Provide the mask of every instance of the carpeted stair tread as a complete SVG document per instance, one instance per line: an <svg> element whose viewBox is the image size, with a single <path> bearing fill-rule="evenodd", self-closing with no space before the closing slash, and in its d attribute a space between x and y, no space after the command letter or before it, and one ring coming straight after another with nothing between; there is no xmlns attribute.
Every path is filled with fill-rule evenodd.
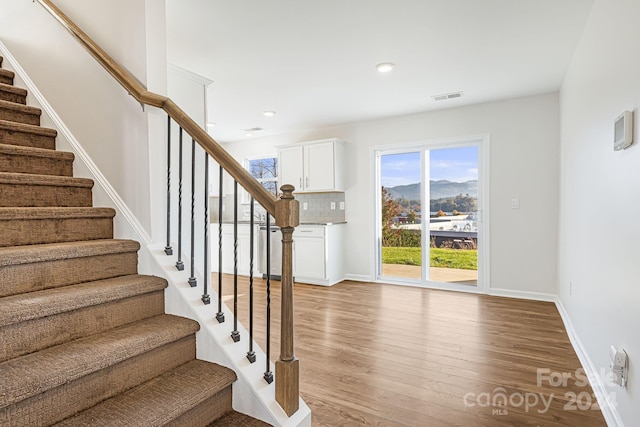
<svg viewBox="0 0 640 427"><path fill-rule="evenodd" d="M194 407L231 385L236 379L235 372L218 365L198 360L194 360L176 368L124 393L118 395L63 421L55 426L162 426L168 424L187 413Z"/></svg>
<svg viewBox="0 0 640 427"><path fill-rule="evenodd" d="M46 186L67 187L92 188L94 184L93 180L85 178L80 178L64 176L41 175L33 174L14 173L6 172L0 172L0 184L18 184L25 185Z"/></svg>
<svg viewBox="0 0 640 427"><path fill-rule="evenodd" d="M23 104L26 104L26 100L27 92L25 89L17 87L3 83L0 83L0 100Z"/></svg>
<svg viewBox="0 0 640 427"><path fill-rule="evenodd" d="M140 244L132 240L110 239L98 240L42 244L38 245L18 246L0 248L0 267L4 266L26 264L72 258L79 258L88 257L126 252L137 252L140 248Z"/></svg>
<svg viewBox="0 0 640 427"><path fill-rule="evenodd" d="M100 333L158 315L164 314L164 288L166 284L164 280L133 276L124 279L118 278L67 286L45 291L17 294L13 296L0 299L0 309L3 313L2 322L8 324L0 326L0 341L5 343L0 349L0 362L32 353L54 346Z"/></svg>
<svg viewBox="0 0 640 427"><path fill-rule="evenodd" d="M41 110L38 108L6 101L0 100L0 119L11 121L39 126L40 122Z"/></svg>
<svg viewBox="0 0 640 427"><path fill-rule="evenodd" d="M62 287L0 298L0 328L11 324L54 315L83 308L160 290L166 288L167 282L163 279L154 276L140 275L132 275Z"/></svg>
<svg viewBox="0 0 640 427"><path fill-rule="evenodd" d="M199 328L198 323L192 320L165 314L142 320L129 325L22 356L0 363L0 376L3 380L0 384L0 409L111 366L166 344L179 340L195 333Z"/></svg>
<svg viewBox="0 0 640 427"><path fill-rule="evenodd" d="M233 411L226 414L222 417L215 421L209 424L207 427L240 427L238 426L247 427L269 427L272 425L267 423L244 414L234 411Z"/></svg>
<svg viewBox="0 0 640 427"><path fill-rule="evenodd" d="M0 207L0 221L17 220L35 220L58 219L93 218L113 218L115 215L115 210L111 208L75 207L40 207L36 208L30 207Z"/></svg>
<svg viewBox="0 0 640 427"><path fill-rule="evenodd" d="M0 69L0 83L11 85L13 84L13 80L15 76L14 72L8 70Z"/></svg>
<svg viewBox="0 0 640 427"><path fill-rule="evenodd" d="M33 147L19 146L0 142L0 153L4 154L8 154L42 158L48 158L73 161L75 159L75 155L70 152L58 151Z"/></svg>
<svg viewBox="0 0 640 427"><path fill-rule="evenodd" d="M116 210L109 208L72 207L0 207L0 247L92 240L113 238L113 219Z"/></svg>
<svg viewBox="0 0 640 427"><path fill-rule="evenodd" d="M93 180L84 178L78 178L66 176L42 175L18 173L0 172L0 193L4 196L0 198L0 206L5 207L92 207L92 194Z"/></svg>
<svg viewBox="0 0 640 427"><path fill-rule="evenodd" d="M107 279L115 277L137 274L139 243L131 240L105 239L98 240L79 241L0 247L0 297L26 292L30 292L87 282Z"/></svg>
<svg viewBox="0 0 640 427"><path fill-rule="evenodd" d="M73 176L73 162L75 157L73 153L39 148L29 147L0 143L0 172L21 173L41 175Z"/></svg>
<svg viewBox="0 0 640 427"><path fill-rule="evenodd" d="M43 127L10 121L0 119L0 143L22 146L28 146L52 150L55 150L55 139L57 136L57 131L53 129Z"/></svg>

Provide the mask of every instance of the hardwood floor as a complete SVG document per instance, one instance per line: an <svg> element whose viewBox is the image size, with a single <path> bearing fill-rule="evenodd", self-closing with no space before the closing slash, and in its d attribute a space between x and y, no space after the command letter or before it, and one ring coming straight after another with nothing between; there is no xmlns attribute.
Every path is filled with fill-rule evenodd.
<svg viewBox="0 0 640 427"><path fill-rule="evenodd" d="M606 426L605 422L583 373L554 304L547 303L399 286L345 281L332 287L295 284L295 348L301 367L301 396L311 408L314 426L573 426ZM264 328L265 284L263 280L255 280L257 342L264 349ZM279 352L279 282L272 280L272 360L277 359ZM240 320L248 327L248 280L241 278L239 290ZM223 294L228 306L233 292L230 278L226 278Z"/></svg>

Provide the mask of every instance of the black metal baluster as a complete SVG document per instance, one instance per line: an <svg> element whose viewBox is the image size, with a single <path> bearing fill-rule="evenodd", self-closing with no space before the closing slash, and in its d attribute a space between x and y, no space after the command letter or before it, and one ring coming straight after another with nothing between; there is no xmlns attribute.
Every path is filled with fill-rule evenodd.
<svg viewBox="0 0 640 427"><path fill-rule="evenodd" d="M196 287L197 283L197 279L195 277L195 207L195 139L192 138L192 146L191 169L191 224L190 267L190 271L191 275L188 280L189 285L192 287Z"/></svg>
<svg viewBox="0 0 640 427"><path fill-rule="evenodd" d="M253 317L254 303L253 299L254 295L253 271L254 265L254 200L251 196L250 203L250 247L249 270L249 349L246 356L250 363L254 363L256 360L256 355L253 349Z"/></svg>
<svg viewBox="0 0 640 427"><path fill-rule="evenodd" d="M223 180L224 170L221 165L219 168L219 191L218 220L218 311L216 315L216 318L219 323L225 322L225 317L222 308L222 228L223 206Z"/></svg>
<svg viewBox="0 0 640 427"><path fill-rule="evenodd" d="M209 225L210 221L209 214L209 156L207 152L204 152L205 158L205 165L204 172L205 176L204 191L204 281L203 288L204 286L203 294L201 298L202 301L205 305L210 304L210 297L208 293L208 284L210 276L208 255L209 241Z"/></svg>
<svg viewBox="0 0 640 427"><path fill-rule="evenodd" d="M240 339L240 335L238 329L238 315L237 311L238 305L238 185L237 181L234 181L234 253L234 278L233 282L234 286L234 300L233 304L234 324L234 329L231 334L231 336L234 342L238 342Z"/></svg>
<svg viewBox="0 0 640 427"><path fill-rule="evenodd" d="M176 263L176 268L180 271L184 270L184 264L182 261L182 194L183 158L183 130L180 126L179 141L179 180L178 203L178 250L177 248L178 255L178 259Z"/></svg>
<svg viewBox="0 0 640 427"><path fill-rule="evenodd" d="M170 241L170 216L171 206L170 202L171 196L170 188L171 178L171 117L167 116L168 121L167 134L167 201L167 210L166 233L166 245L164 249L165 255L173 255L173 250Z"/></svg>
<svg viewBox="0 0 640 427"><path fill-rule="evenodd" d="M273 382L273 374L270 369L270 319L271 313L270 300L271 292L270 288L271 270L271 253L270 255L271 245L270 215L268 212L266 215L266 290L267 297L266 302L266 369L264 375L264 379L269 384Z"/></svg>

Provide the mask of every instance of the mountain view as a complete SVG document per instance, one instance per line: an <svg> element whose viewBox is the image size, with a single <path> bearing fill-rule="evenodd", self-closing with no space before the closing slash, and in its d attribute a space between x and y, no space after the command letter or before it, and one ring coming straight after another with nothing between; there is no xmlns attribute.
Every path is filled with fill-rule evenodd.
<svg viewBox="0 0 640 427"><path fill-rule="evenodd" d="M438 199L449 198L459 195L468 195L473 198L477 198L477 190L478 184L477 180L471 180L464 182L454 182L446 180L430 180L430 200ZM402 185L386 188L392 198L396 200L404 198L404 199L420 201L420 183L413 183L415 184Z"/></svg>

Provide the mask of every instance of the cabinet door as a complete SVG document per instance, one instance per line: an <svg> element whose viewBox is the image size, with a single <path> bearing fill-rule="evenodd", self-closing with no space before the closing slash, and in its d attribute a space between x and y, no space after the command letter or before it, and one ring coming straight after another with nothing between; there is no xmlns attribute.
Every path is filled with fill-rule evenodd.
<svg viewBox="0 0 640 427"><path fill-rule="evenodd" d="M238 224L238 274L245 275L249 275L251 241L249 231L249 225ZM234 270L234 237L232 224L224 224L222 236L222 272L228 274L233 274ZM212 246L211 251L212 271L218 271L218 257L219 253L217 227L212 227L213 235L211 241ZM255 251L256 247L254 243L254 271L257 263Z"/></svg>
<svg viewBox="0 0 640 427"><path fill-rule="evenodd" d="M303 174L303 146L297 146L295 147L287 147L279 149L279 178L280 186L287 184L293 185L298 191L304 191Z"/></svg>
<svg viewBox="0 0 640 427"><path fill-rule="evenodd" d="M295 249L294 253L295 263L295 275L300 277L325 279L325 250L324 238L320 237L295 237Z"/></svg>
<svg viewBox="0 0 640 427"><path fill-rule="evenodd" d="M304 146L304 183L305 191L326 191L335 189L335 185L334 142L327 142L325 143L310 144Z"/></svg>

